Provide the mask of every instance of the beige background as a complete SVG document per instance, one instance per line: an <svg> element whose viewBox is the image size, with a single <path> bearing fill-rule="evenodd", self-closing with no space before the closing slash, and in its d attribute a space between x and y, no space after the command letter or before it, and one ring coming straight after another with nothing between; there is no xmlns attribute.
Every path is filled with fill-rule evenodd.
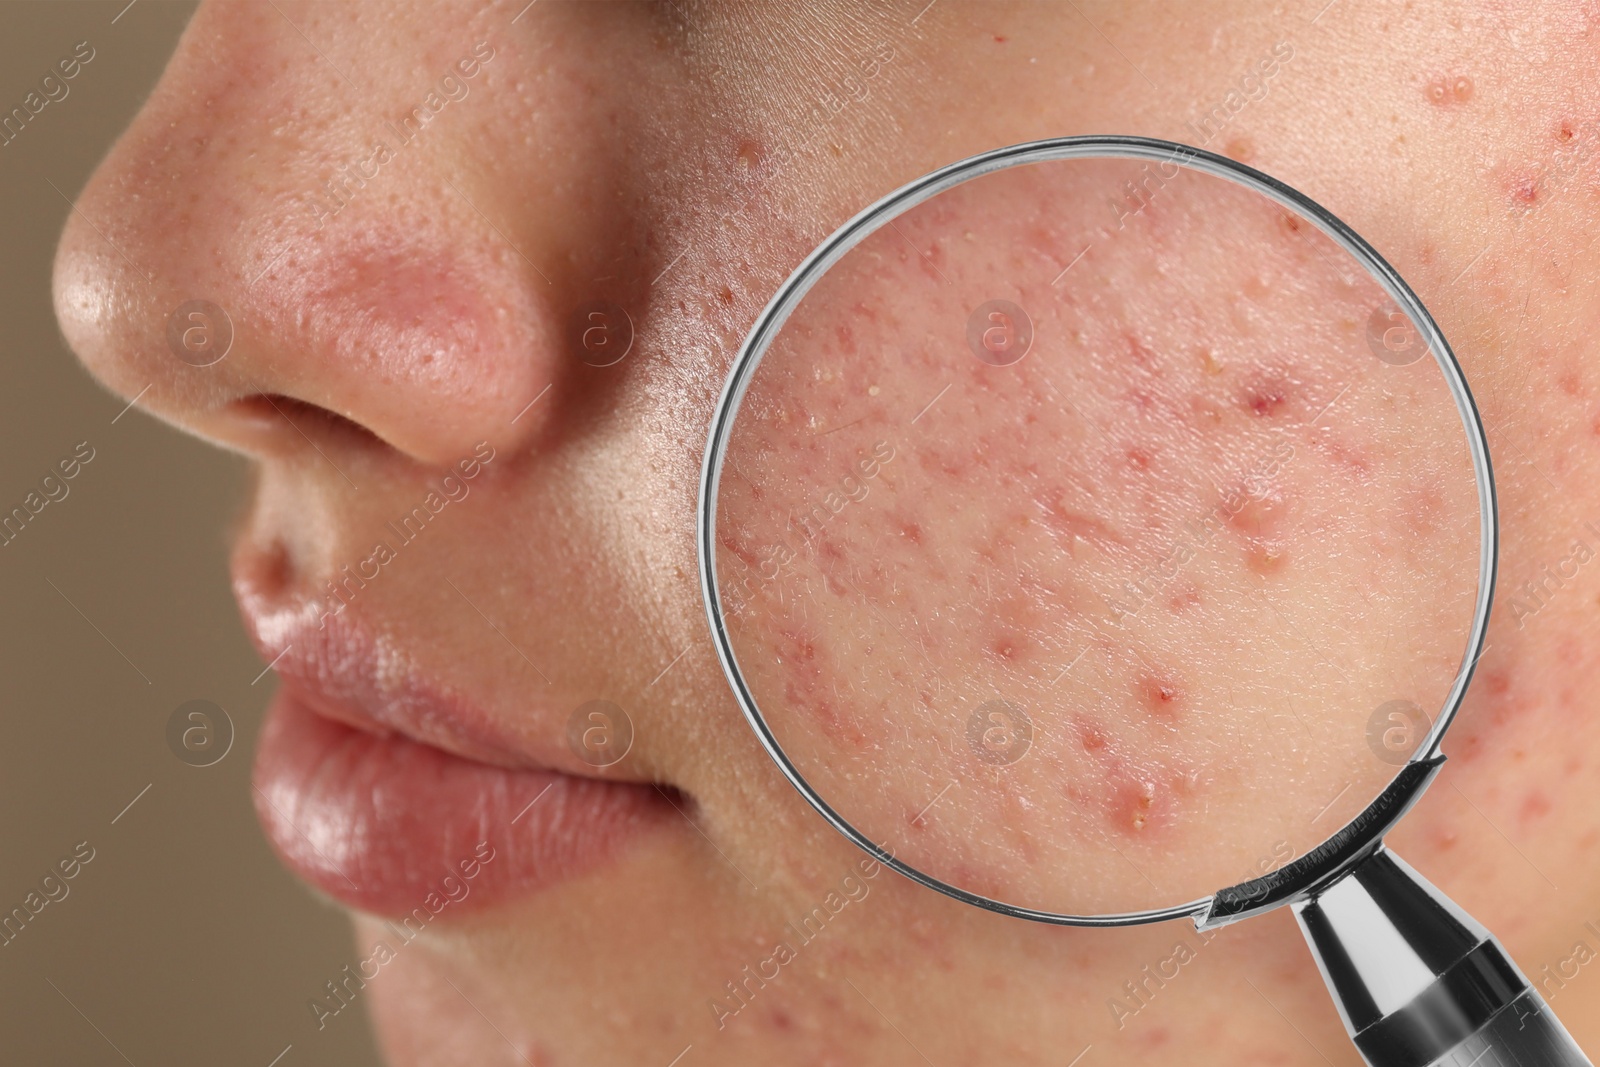
<svg viewBox="0 0 1600 1067"><path fill-rule="evenodd" d="M273 684L247 645L227 587L225 530L243 499L248 467L131 409L93 383L69 356L50 313L50 264L69 203L151 89L192 9L190 4L113 2L0 4L0 112L9 112L76 43L88 39L97 55L0 155L0 512L10 512L60 459L86 439L97 452L61 501L48 504L15 541L0 548L0 710L0 912L10 912L79 841L96 850L61 902L51 903L0 954L0 1059L9 1064L267 1066L289 1046L278 1067L377 1064L365 1013L343 1012L319 1032L305 1001L354 956L345 920L278 867L257 827L250 804L249 771L259 721ZM198 697L226 708L236 728L235 746L216 766L194 769L169 752L164 733L173 708Z"/></svg>

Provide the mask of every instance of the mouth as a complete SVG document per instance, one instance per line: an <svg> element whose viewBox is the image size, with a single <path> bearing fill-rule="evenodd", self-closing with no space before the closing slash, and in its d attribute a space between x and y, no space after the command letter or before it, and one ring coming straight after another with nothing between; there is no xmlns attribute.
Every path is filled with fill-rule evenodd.
<svg viewBox="0 0 1600 1067"><path fill-rule="evenodd" d="M271 580L261 581L263 561L243 546L235 557L235 590L249 632L282 681L262 731L253 774L255 808L269 840L285 865L312 886L351 908L386 917L417 916L421 922L445 910L458 912L529 894L581 876L618 857L626 843L675 817L673 791L648 782L601 779L557 738L523 737L457 696L430 685L348 612L319 620L314 607L288 601Z"/></svg>

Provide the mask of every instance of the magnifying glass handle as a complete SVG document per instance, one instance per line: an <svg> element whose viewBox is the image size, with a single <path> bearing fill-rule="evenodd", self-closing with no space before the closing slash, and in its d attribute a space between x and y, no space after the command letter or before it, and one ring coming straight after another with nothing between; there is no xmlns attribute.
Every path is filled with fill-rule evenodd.
<svg viewBox="0 0 1600 1067"><path fill-rule="evenodd" d="M1354 1042L1371 1067L1592 1067L1591 1062L1496 940L1486 929L1388 850L1383 847L1316 895L1293 905L1298 921Z"/></svg>

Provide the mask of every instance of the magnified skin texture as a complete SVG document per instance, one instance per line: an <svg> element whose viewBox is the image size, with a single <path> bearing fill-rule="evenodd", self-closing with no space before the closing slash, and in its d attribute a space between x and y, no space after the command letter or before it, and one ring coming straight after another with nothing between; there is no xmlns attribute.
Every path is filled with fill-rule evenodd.
<svg viewBox="0 0 1600 1067"><path fill-rule="evenodd" d="M1039 163L975 179L913 209L848 253L787 318L754 376L729 442L718 520L730 640L758 707L804 778L852 825L914 867L968 891L1038 910L1095 915L1183 904L1255 874L1257 860L1307 852L1375 798L1425 733L1385 761L1369 748L1369 719L1391 699L1439 710L1463 661L1479 574L1479 502L1459 413L1441 369L1417 342L1409 364L1369 338L1368 321L1394 305L1356 261L1306 221L1252 191L1165 162L1163 187L1133 219L1105 210L1107 192L1138 184L1152 164L1101 159ZM983 310L997 293L1014 299L994 325ZM1006 352L969 343L971 318Z"/></svg>
<svg viewBox="0 0 1600 1067"><path fill-rule="evenodd" d="M521 875L442 910L361 995L394 1064L1065 1064L1197 1064L1358 1062L1288 914L1277 913L1201 940L1179 925L1112 932L1045 928L968 908L863 861L785 782L745 725L711 649L696 580L692 519L708 416L738 346L765 303L813 246L864 205L939 166L1002 145L1067 134L1132 133L1203 143L1300 187L1363 233L1409 279L1453 342L1482 407L1498 469L1504 539L1500 597L1443 778L1392 839L1395 849L1500 935L1581 1043L1600 1043L1600 986L1575 949L1600 906L1594 696L1600 403L1596 399L1595 13L1587 6L1211 5L576 3L321 5L203 4L152 97L78 198L56 262L55 297L64 333L91 372L142 410L258 460L257 492L237 531L235 585L258 644L294 703L375 733L384 728L495 772L561 775L616 803L608 835L542 871L538 842L564 839L542 803L513 826L480 809L440 808L448 842L481 814L501 856L520 855ZM1293 388L1249 380L1226 350L1202 355L1151 333L1147 371L1108 336L1061 348L1091 288L1037 301L1080 248L1038 235L1026 290L995 293L1034 314L1038 349L1008 369L965 354L966 293L952 334L912 302L904 323L948 334L963 379L918 421L920 372L881 383L881 431L842 430L817 451L816 479L892 445L868 492L824 527L914 563L961 545L991 549L990 587L960 567L965 603L996 603L990 622L931 634L990 648L983 684L1026 706L1007 679L1050 680L1080 645L1032 641L1050 614L1095 610L1019 581L1027 573L1066 587L1068 548L1118 569L1158 556L1138 487L1170 485L1287 437L1296 452L1268 477L1285 510L1244 511L1127 627L1154 669L1141 695L1126 647L1095 648L1067 675L1083 726L1042 732L1020 769L1058 744L1087 772L1082 833L1134 854L1228 795L1203 769L1246 764L1217 751L1191 763L1161 740L1158 704L1237 736L1239 706L1268 706L1276 738L1295 724L1249 675L1259 644L1222 658L1246 632L1213 599L1247 587L1322 590L1345 652L1378 669L1351 682L1349 704L1294 703L1308 733L1357 746L1374 703L1438 687L1438 645L1369 647L1373 620L1460 620L1460 603L1430 585L1378 585L1366 562L1386 560L1398 583L1449 529L1459 501L1415 497L1389 415L1309 423L1335 382L1307 353L1272 344L1245 359ZM1232 328L1329 338L1367 362L1365 301L1312 286L1320 298ZM201 369L173 357L165 333L173 308L199 298L227 309L236 337L227 358ZM626 709L634 729L626 757L599 768L568 744L572 712L598 698ZM1030 523L886 491L972 474L980 458ZM881 243L890 267L927 286L924 253L949 269L953 235L913 220ZM1164 790L1135 835L1118 804L1110 758L1159 759ZM388 533L483 441L495 454L412 541ZM625 358L597 368L577 326L600 303L624 308L634 330ZM1106 279L1096 322L1141 325L1109 244L1066 275ZM1055 406L1081 369L1045 385L1035 369L1085 349L1107 361L1073 420ZM1022 410L1061 446L1031 473L1004 444ZM308 879L293 806L262 813L274 846ZM1252 870L1277 865L1308 843L1265 822ZM838 612L810 615L817 650L850 657L861 634L828 630ZM359 853L365 838L325 799L318 831ZM351 958L394 936L374 912L357 911ZM1252 269L1234 259L1210 284L1250 307ZM264 750L257 781L274 798L293 778ZM374 833L406 823L405 789L394 789ZM1253 540L1279 542L1278 570L1251 568ZM420 106L432 117L404 143L391 130ZM1364 516L1363 461L1387 504ZM328 584L379 566L332 605ZM353 908L363 905L334 877L317 885ZM1160 223L1163 191L1128 226ZM921 556L905 552L913 524L932 542ZM1214 405L1223 420L1208 431L1193 400ZM1312 663L1273 660L1327 687ZM381 538L396 558L364 566ZM1092 226L1116 223L1108 193Z"/></svg>

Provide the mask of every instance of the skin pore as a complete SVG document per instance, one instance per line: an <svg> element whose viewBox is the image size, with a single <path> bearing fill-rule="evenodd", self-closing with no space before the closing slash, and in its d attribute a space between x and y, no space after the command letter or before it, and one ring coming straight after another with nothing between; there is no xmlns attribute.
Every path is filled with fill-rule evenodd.
<svg viewBox="0 0 1600 1067"><path fill-rule="evenodd" d="M738 344L766 301L814 245L865 204L936 167L1000 145L1077 133L1135 133L1199 143L1281 177L1348 221L1401 270L1451 338L1482 409L1496 461L1504 542L1497 613L1440 782L1392 839L1395 849L1500 935L1582 1044L1600 1042L1597 986L1570 962L1600 904L1600 821L1592 801L1595 580L1575 549L1599 504L1592 231L1600 206L1592 8L1217 4L566 2L534 4L203 4L155 93L79 198L56 263L55 298L65 335L94 375L154 414L260 460L256 497L237 534L236 585L265 660L326 607L327 586L485 440L496 454L460 499L352 596L340 624L360 630L381 694L425 684L472 710L474 742L397 706L390 727L460 756L669 788L660 801L630 809L631 837L530 892L445 911L363 993L393 1063L668 1064L772 1064L1069 1063L1124 1063L1357 1062L1289 915L1280 912L1201 941L1179 925L1116 931L1050 929L970 909L870 866L784 783L741 719L710 647L695 574L693 515L706 422ZM1198 353L1158 343L1182 398L1212 395L1247 436L1313 416L1312 393L1242 379L1207 386ZM1400 455L1341 422L1340 446L1278 474L1300 514L1344 515L1352 462ZM1193 703L1207 692L1172 629L1147 638L1165 656L1148 678L1112 658L1093 690L1136 703ZM164 334L171 309L198 298L228 310L234 349L206 369L173 359ZM626 759L597 769L567 751L572 709L600 697L626 708L635 733ZM573 322L601 302L625 309L635 331L626 358L605 368L587 363ZM844 512L826 535L948 530L944 513L891 515ZM950 457L1007 421L952 391ZM1268 513L1254 513L1228 533L1243 574ZM928 461L897 438L872 491ZM1107 450L1084 477L1160 478L1160 454L1139 474ZM1306 847L1268 829L1254 867ZM884 437L863 431L829 446L853 463ZM338 666L290 654L280 666L287 681ZM353 936L363 958L388 928L361 914ZM1000 667L1030 652L984 632ZM1127 372L1102 376L1098 401L1116 403ZM826 923L804 940L789 928L821 906ZM1286 569L1316 551L1289 537ZM281 851L295 830L267 821Z"/></svg>

